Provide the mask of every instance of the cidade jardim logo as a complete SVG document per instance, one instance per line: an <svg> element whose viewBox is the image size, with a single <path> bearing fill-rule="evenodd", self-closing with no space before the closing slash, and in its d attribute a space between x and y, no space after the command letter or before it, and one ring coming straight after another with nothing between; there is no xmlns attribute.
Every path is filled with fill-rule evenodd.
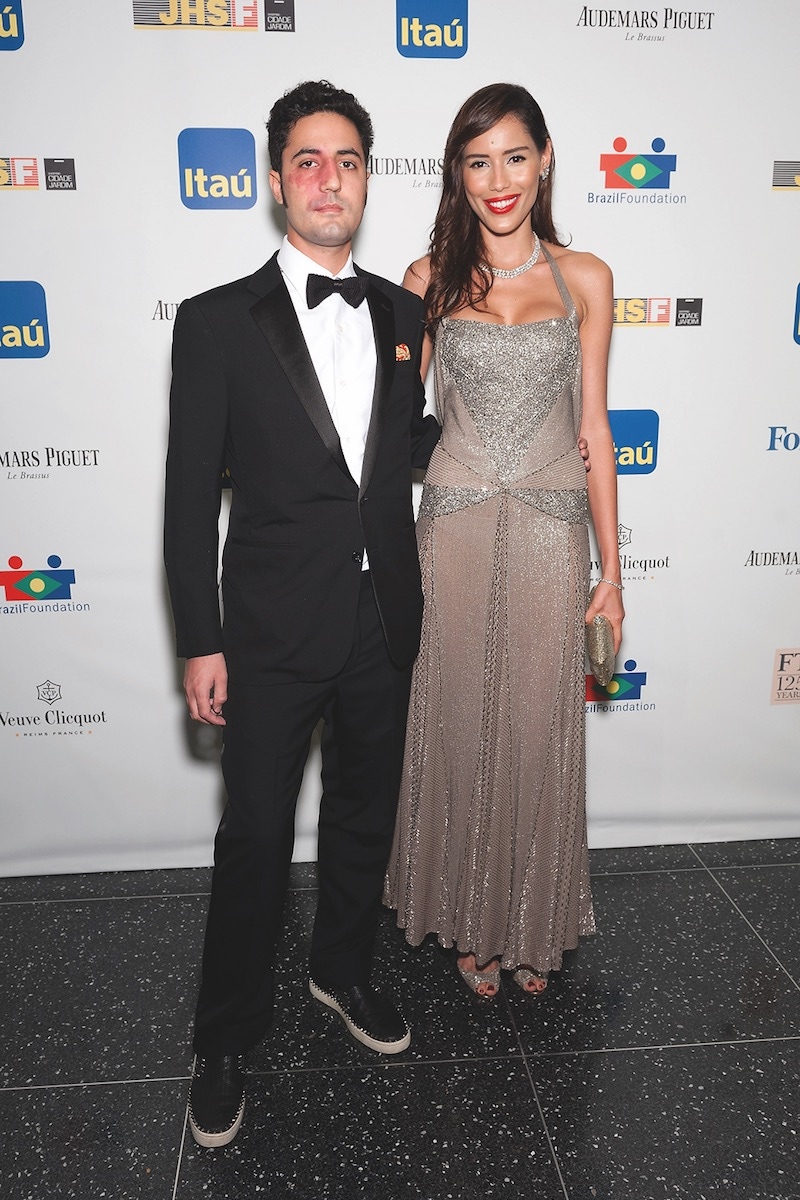
<svg viewBox="0 0 800 1200"><path fill-rule="evenodd" d="M133 14L134 26L142 28L192 28L252 30L258 30L258 0L133 0Z"/></svg>
<svg viewBox="0 0 800 1200"><path fill-rule="evenodd" d="M36 281L1 281L0 286L0 358L38 358L46 356L50 349L50 344L44 287Z"/></svg>
<svg viewBox="0 0 800 1200"><path fill-rule="evenodd" d="M0 4L0 51L13 51L19 49L24 41L24 28L23 23L22 0L5 0L5 3Z"/></svg>
<svg viewBox="0 0 800 1200"><path fill-rule="evenodd" d="M460 58L466 54L468 46L468 0L396 0L396 42L399 53L405 57Z"/></svg>
<svg viewBox="0 0 800 1200"><path fill-rule="evenodd" d="M183 204L190 209L245 209L253 207L257 198L255 150L255 141L250 130L223 128L186 128L178 136L180 191Z"/></svg>
<svg viewBox="0 0 800 1200"><path fill-rule="evenodd" d="M609 410L608 414L614 443L614 449L618 475L627 474L645 474L653 472L657 467L659 424L659 416L655 410Z"/></svg>

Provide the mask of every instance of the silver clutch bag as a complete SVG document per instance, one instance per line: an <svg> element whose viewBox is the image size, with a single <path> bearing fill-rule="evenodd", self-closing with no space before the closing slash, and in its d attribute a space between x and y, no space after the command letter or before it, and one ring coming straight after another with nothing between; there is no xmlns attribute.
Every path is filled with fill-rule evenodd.
<svg viewBox="0 0 800 1200"><path fill-rule="evenodd" d="M614 638L611 624L605 616L599 614L594 617L592 622L586 626L586 650L592 673L598 684L604 687L613 679L615 663ZM594 593L593 588L589 596L590 602Z"/></svg>

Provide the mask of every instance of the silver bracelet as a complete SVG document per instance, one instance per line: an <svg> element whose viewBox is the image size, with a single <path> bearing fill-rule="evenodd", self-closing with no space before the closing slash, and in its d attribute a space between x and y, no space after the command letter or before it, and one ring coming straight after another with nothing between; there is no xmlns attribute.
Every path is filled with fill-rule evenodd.
<svg viewBox="0 0 800 1200"><path fill-rule="evenodd" d="M609 585L621 591L623 590L623 585L620 584L608 579L602 578L598 580L598 583L604 583Z"/></svg>

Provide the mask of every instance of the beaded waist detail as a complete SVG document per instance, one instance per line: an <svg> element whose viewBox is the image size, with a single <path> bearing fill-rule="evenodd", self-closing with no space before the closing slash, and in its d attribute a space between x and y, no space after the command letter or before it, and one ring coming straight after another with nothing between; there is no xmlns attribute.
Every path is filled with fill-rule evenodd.
<svg viewBox="0 0 800 1200"><path fill-rule="evenodd" d="M486 485L478 487L462 486L441 486L425 482L419 512L419 517L434 517L445 516L485 502L499 495L514 499L531 506L559 520L572 524L588 524L588 494L586 489L566 489L519 487L499 485Z"/></svg>

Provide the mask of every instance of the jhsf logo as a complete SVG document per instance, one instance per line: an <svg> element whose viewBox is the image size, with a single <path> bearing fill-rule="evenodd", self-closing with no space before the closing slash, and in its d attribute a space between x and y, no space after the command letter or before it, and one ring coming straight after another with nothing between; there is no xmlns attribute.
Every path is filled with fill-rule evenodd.
<svg viewBox="0 0 800 1200"><path fill-rule="evenodd" d="M0 161L0 188L12 190L35 190L39 188L39 177L38 162L35 157L15 156L1 156Z"/></svg>
<svg viewBox="0 0 800 1200"><path fill-rule="evenodd" d="M468 0L396 0L396 28L397 48L400 54L406 57L461 58L466 54L468 46Z"/></svg>
<svg viewBox="0 0 800 1200"><path fill-rule="evenodd" d="M610 189L669 189L672 173L676 168L676 156L663 154L665 143L662 138L654 138L651 143L652 153L632 153L628 151L626 138L618 137L613 143L614 153L605 153L600 155L600 168L605 174L605 188Z"/></svg>
<svg viewBox="0 0 800 1200"><path fill-rule="evenodd" d="M8 0L0 6L0 51L11 51L19 49L24 41L24 32L22 6L22 0Z"/></svg>
<svg viewBox="0 0 800 1200"><path fill-rule="evenodd" d="M243 129L203 128L188 128L179 133L178 146L181 198L185 206L191 209L244 209L253 207L257 199L256 179L255 142L251 132Z"/></svg>
<svg viewBox="0 0 800 1200"><path fill-rule="evenodd" d="M652 473L656 468L658 448L659 416L654 410L609 410L609 418L614 444L614 448L618 474Z"/></svg>
<svg viewBox="0 0 800 1200"><path fill-rule="evenodd" d="M0 358L39 358L48 354L50 346L44 288L36 281L0 281Z"/></svg>
<svg viewBox="0 0 800 1200"><path fill-rule="evenodd" d="M258 0L163 0L163 4L149 0L133 0L133 11L134 25L139 27L184 28L231 28L241 30L258 30Z"/></svg>

